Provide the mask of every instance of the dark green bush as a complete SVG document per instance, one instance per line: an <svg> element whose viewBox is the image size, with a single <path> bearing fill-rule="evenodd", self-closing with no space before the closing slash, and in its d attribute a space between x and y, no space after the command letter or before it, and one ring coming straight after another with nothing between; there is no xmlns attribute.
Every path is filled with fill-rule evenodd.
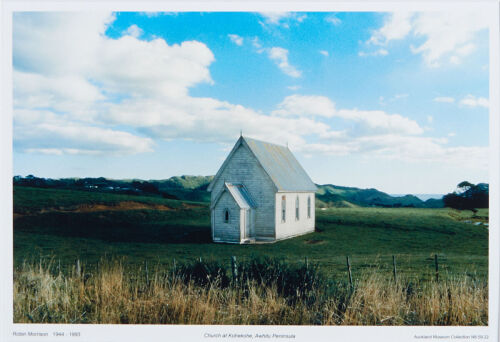
<svg viewBox="0 0 500 342"><path fill-rule="evenodd" d="M186 263L178 265L174 270L175 276L187 283L191 281L200 286L213 285L220 287L227 287L230 283L228 276L227 276L225 267L219 262L211 260L206 261L204 260L200 261L198 260L191 263Z"/></svg>
<svg viewBox="0 0 500 342"><path fill-rule="evenodd" d="M280 294L286 297L301 298L309 297L313 294L314 290L320 287L325 280L317 265L296 264L290 263L281 259L256 257L238 264L238 281L243 284L254 281L265 286L275 286Z"/></svg>

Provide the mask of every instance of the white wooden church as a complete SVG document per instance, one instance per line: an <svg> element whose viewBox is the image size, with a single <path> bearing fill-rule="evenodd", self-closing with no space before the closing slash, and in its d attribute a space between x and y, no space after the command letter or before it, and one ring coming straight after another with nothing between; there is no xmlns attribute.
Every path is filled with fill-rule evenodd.
<svg viewBox="0 0 500 342"><path fill-rule="evenodd" d="M313 232L315 228L315 193L317 188L305 171L287 147L269 143L241 136L238 140L219 170L208 187L211 194L211 219L212 237L214 242L237 243L250 243L271 242Z"/></svg>

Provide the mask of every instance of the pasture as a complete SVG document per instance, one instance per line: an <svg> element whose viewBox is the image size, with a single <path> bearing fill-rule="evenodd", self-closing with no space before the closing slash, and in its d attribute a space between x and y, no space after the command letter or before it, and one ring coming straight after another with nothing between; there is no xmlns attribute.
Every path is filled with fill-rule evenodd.
<svg viewBox="0 0 500 342"><path fill-rule="evenodd" d="M434 254L438 255L441 279L451 276L465 276L486 281L488 265L488 230L483 224L474 226L474 222L487 222L488 210L481 210L475 214L470 211L459 212L450 209L382 208L331 208L317 211L316 222L317 232L267 245L243 245L215 244L210 241L210 223L208 203L184 202L160 198L109 194L93 192L14 187L14 258L16 268L26 261L52 260L65 269L72 268L78 259L89 268L94 268L102 258L120 258L126 267L139 268L146 264L169 268L175 259L179 262L197 259L216 260L229 265L231 256L236 256L239 261L252 257L267 256L299 264L307 257L310 262L317 264L329 277L346 279L346 256L350 257L354 279L363 270L376 269L390 277L392 270L392 255L396 257L398 273L421 280L430 280L434 275Z"/></svg>

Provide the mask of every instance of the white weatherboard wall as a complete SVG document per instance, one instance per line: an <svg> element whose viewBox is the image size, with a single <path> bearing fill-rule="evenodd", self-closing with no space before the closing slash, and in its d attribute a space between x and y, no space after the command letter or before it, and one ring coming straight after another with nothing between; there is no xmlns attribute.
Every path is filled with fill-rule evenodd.
<svg viewBox="0 0 500 342"><path fill-rule="evenodd" d="M256 205L255 216L253 217L255 224L255 236L257 239L262 238L275 238L274 226L275 218L275 189L274 185L253 154L243 143L235 151L228 163L214 185L211 194L212 204L218 194L223 190L225 182L239 184L243 184L254 201Z"/></svg>
<svg viewBox="0 0 500 342"><path fill-rule="evenodd" d="M231 195L226 190L219 199L219 200L213 209L213 235L214 241L240 242L240 209L239 207ZM225 209L229 209L229 219L227 223L225 222L224 213Z"/></svg>
<svg viewBox="0 0 500 342"><path fill-rule="evenodd" d="M315 228L315 196L313 192L279 192L275 194L276 204L276 209L275 213L276 221L276 239L283 239L289 237L313 232ZM286 196L286 221L282 222L281 204L282 196ZM299 198L299 220L296 220L295 209L297 195ZM307 212L307 200L309 196L311 199L311 215L308 219Z"/></svg>

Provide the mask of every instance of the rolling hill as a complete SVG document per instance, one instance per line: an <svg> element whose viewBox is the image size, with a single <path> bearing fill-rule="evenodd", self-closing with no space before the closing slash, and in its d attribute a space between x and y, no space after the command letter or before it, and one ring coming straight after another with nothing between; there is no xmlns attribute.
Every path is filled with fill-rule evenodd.
<svg viewBox="0 0 500 342"><path fill-rule="evenodd" d="M361 189L353 187L347 187L328 184L326 185L318 185L318 190L316 194L317 202L317 206L322 207L403 207L430 208L443 208L443 200L431 199L424 201L413 195L397 196L393 196L375 189Z"/></svg>
<svg viewBox="0 0 500 342"><path fill-rule="evenodd" d="M39 178L31 175L26 177L14 176L14 185L44 188L82 190L97 192L104 192L131 195L150 196L191 201L204 202L210 202L210 195L206 190L214 176L191 176L187 175L177 176L162 180L140 180L136 179L126 180L114 180L101 177L97 178L71 178L59 179ZM424 201L413 195L393 196L375 189L363 189L327 184L318 186L317 194L317 207L405 207L428 208L443 208L443 203L441 199L431 199Z"/></svg>

